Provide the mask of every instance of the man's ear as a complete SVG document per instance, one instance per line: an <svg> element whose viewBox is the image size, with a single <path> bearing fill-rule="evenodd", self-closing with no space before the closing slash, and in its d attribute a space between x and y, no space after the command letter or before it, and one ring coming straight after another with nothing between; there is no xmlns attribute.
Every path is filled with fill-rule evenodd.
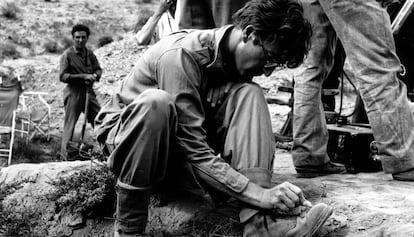
<svg viewBox="0 0 414 237"><path fill-rule="evenodd" d="M253 44L259 44L260 42L256 33L253 26L251 25L247 25L243 30L242 36L243 40L243 42L247 42L250 38L251 39L253 40Z"/></svg>

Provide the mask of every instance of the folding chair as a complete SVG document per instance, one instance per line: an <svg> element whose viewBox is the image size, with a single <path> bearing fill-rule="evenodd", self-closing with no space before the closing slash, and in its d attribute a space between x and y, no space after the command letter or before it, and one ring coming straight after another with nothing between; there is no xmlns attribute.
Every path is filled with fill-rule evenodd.
<svg viewBox="0 0 414 237"><path fill-rule="evenodd" d="M17 114L17 118L20 120L21 124L20 132L28 134L26 143L31 138L38 132L44 136L49 140L50 138L50 123L51 107L43 97L48 94L46 92L24 91L20 96L20 104L21 106ZM42 126L46 124L46 129Z"/></svg>
<svg viewBox="0 0 414 237"><path fill-rule="evenodd" d="M18 106L19 100L19 95L21 94L21 90L20 83L18 82L11 85L0 84L0 140L1 144L0 149L0 157L8 157L8 165L10 165L12 156L14 140L15 136L16 118L16 110ZM3 135L10 137L8 146L5 141L3 145Z"/></svg>

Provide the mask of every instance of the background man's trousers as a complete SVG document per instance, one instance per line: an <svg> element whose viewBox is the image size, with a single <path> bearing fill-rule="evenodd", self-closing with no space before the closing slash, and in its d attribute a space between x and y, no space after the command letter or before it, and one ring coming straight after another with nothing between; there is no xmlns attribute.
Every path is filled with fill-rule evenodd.
<svg viewBox="0 0 414 237"><path fill-rule="evenodd" d="M296 166L317 166L326 163L329 159L326 153L328 135L321 100L321 91L322 84L333 64L332 59L335 51L336 39L340 40L344 48L348 60L356 77L355 83L366 107L367 113L379 150L384 171L388 173L398 173L414 168L414 119L410 109L405 86L397 77L397 73L400 69L400 62L395 52L395 47L388 12L375 0L302 0L306 16L313 26L312 48L304 64L296 70L294 94L294 111L293 132L294 142L292 154Z"/></svg>
<svg viewBox="0 0 414 237"><path fill-rule="evenodd" d="M64 104L65 112L64 125L62 137L61 150L61 155L65 160L67 153L67 146L68 142L72 139L76 123L81 113L85 111L86 89L80 90L69 90L67 86L64 91ZM90 91L89 99L88 116L87 121L93 126L95 118L100 109L100 106L98 102L94 93Z"/></svg>

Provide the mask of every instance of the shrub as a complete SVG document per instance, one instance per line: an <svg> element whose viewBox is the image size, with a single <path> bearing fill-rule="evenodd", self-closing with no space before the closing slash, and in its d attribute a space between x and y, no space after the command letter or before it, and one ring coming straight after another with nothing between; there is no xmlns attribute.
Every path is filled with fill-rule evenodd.
<svg viewBox="0 0 414 237"><path fill-rule="evenodd" d="M106 203L114 203L115 191L114 192L116 178L108 169L106 166L99 166L95 168L79 171L68 177L61 177L59 180L50 182L57 189L53 193L49 195L48 200L55 202L57 207L57 210L63 212L70 212L91 213L99 211L103 211L102 208L107 207Z"/></svg>
<svg viewBox="0 0 414 237"><path fill-rule="evenodd" d="M62 49L61 49L56 41L51 39L47 39L43 44L43 48L44 48L46 52L53 53L58 53L62 51Z"/></svg>
<svg viewBox="0 0 414 237"><path fill-rule="evenodd" d="M32 46L32 42L29 41L25 36L25 35L20 33L20 34L15 31L17 30L10 30L7 34L7 40L12 43L26 47L26 48L30 48Z"/></svg>
<svg viewBox="0 0 414 237"><path fill-rule="evenodd" d="M3 16L9 19L17 19L17 15L20 11L20 9L18 8L14 2L6 2L1 8L1 12L2 16Z"/></svg>
<svg viewBox="0 0 414 237"><path fill-rule="evenodd" d="M0 43L0 58L9 57L16 59L14 58L18 58L20 57L20 53L19 53L15 44L10 42L3 42L5 43Z"/></svg>
<svg viewBox="0 0 414 237"><path fill-rule="evenodd" d="M98 48L110 43L114 41L112 37L110 36L103 36L99 38L98 41Z"/></svg>
<svg viewBox="0 0 414 237"><path fill-rule="evenodd" d="M38 224L36 221L40 219L40 213L35 210L26 209L22 212L17 212L9 210L4 210L3 207L2 202L4 198L22 188L24 183L29 181L21 181L21 182L5 185L0 183L0 236L36 236L32 234L34 229Z"/></svg>

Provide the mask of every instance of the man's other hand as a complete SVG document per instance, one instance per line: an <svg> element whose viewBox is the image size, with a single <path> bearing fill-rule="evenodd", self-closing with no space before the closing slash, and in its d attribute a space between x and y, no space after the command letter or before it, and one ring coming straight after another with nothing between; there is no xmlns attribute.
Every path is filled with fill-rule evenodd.
<svg viewBox="0 0 414 237"><path fill-rule="evenodd" d="M309 207L313 205L307 200L305 198L301 189L298 187L288 182L285 182L281 184L269 189L264 190L262 198L263 204L262 208L271 209L278 209L287 212L301 205Z"/></svg>
<svg viewBox="0 0 414 237"><path fill-rule="evenodd" d="M224 100L231 88L233 84L232 82L227 82L227 83L210 89L207 94L207 98L206 99L210 104L213 109L216 105L220 105Z"/></svg>
<svg viewBox="0 0 414 237"><path fill-rule="evenodd" d="M96 74L85 74L84 78L86 86L87 85L92 85L93 83L96 79Z"/></svg>

